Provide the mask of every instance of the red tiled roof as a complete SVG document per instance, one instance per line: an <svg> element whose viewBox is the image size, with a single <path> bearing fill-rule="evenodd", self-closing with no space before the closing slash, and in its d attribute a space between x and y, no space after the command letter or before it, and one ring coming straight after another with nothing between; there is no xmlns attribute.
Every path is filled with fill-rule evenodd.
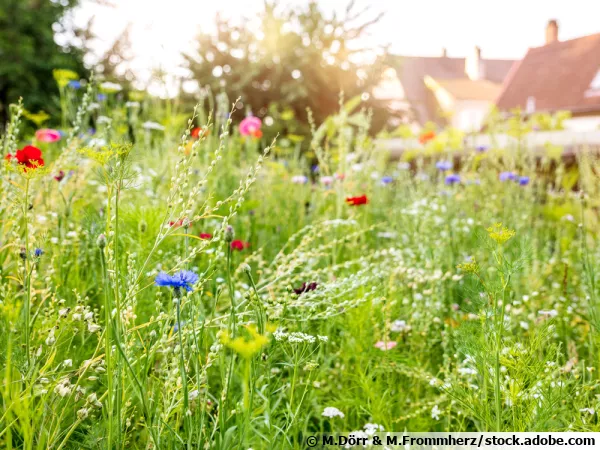
<svg viewBox="0 0 600 450"><path fill-rule="evenodd" d="M441 79L448 80L465 78L465 58L441 57L428 57L394 56L390 58L390 65L396 69L407 99L412 107L416 120L423 125L428 121L435 121L440 122L439 107L432 92L425 86L424 79L427 75L435 79ZM485 79L495 83L502 83L515 62L514 60L502 60L482 59Z"/></svg>
<svg viewBox="0 0 600 450"><path fill-rule="evenodd" d="M569 110L573 112L583 112L600 111L600 95L590 95L590 84L600 69L600 33L562 42L558 41L538 48L531 48L523 59L508 76L504 84L503 89L496 103L500 110L507 110L518 107L525 110L528 98L534 97L536 111L546 111Z"/></svg>

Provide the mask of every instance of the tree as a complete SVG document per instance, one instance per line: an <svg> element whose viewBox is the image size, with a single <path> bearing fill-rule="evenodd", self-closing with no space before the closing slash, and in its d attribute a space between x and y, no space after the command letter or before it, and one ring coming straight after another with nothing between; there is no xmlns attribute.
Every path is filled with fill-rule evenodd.
<svg viewBox="0 0 600 450"><path fill-rule="evenodd" d="M4 124L7 118L9 104L16 101L22 96L26 108L31 111L43 110L54 114L59 110L58 89L52 73L53 69L70 69L84 76L83 53L83 45L79 48L72 43L82 39L77 30L68 29L64 22L65 15L77 4L79 0L0 0L0 124ZM70 33L69 42L61 45L56 42L55 36L61 33Z"/></svg>
<svg viewBox="0 0 600 450"><path fill-rule="evenodd" d="M311 109L317 124L339 108L339 94L343 90L346 100L360 94L369 106L376 106L369 94L380 78L385 52L383 48L365 48L360 45L369 28L380 20L381 14L366 20L367 9L355 11L354 2L350 3L341 17L335 14L328 18L312 0L305 8L280 10L276 2L265 2L264 9L256 18L244 19L236 26L221 17L216 16L216 31L212 33L202 33L197 37L195 53L183 54L188 68L201 87L209 87L213 93L225 92L231 101L241 95L243 104L260 118L272 113L274 104L279 104L287 113L291 111L303 126L301 132L307 133L307 108Z"/></svg>

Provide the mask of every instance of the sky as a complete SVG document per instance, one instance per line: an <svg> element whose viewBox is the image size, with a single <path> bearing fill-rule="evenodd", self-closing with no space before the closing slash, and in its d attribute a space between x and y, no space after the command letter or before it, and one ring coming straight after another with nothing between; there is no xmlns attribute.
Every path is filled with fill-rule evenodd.
<svg viewBox="0 0 600 450"><path fill-rule="evenodd" d="M364 17L371 17L380 12L385 13L380 22L373 26L365 44L389 44L392 52L403 55L438 56L445 47L449 56L463 57L471 52L475 44L481 48L483 58L502 58L521 59L529 47L544 45L545 27L550 18L559 21L559 39L564 40L600 32L600 0L369 0L356 0L357 9L371 7ZM210 28L216 13L233 20L242 16L250 17L262 8L263 0L100 0L115 6L104 6L93 0L82 0L82 4L74 14L75 23L81 25L94 18L93 30L98 38L93 49L98 53L104 52L130 23L133 59L132 68L141 80L149 80L152 68L160 67L170 73L179 74L180 52L189 49L198 30ZM350 0L323 0L318 2L324 12L343 11ZM282 7L306 4L308 0L279 0Z"/></svg>

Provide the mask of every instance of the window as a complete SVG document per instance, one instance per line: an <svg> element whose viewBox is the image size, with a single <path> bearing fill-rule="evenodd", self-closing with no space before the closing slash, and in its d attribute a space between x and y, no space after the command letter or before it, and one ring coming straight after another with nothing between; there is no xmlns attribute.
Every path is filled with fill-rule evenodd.
<svg viewBox="0 0 600 450"><path fill-rule="evenodd" d="M530 96L530 97L527 98L526 107L526 112L527 114L531 114L535 112L536 108L536 106L535 97Z"/></svg>
<svg viewBox="0 0 600 450"><path fill-rule="evenodd" d="M600 90L600 71L599 69L595 76L590 85L590 89L594 91L599 90Z"/></svg>

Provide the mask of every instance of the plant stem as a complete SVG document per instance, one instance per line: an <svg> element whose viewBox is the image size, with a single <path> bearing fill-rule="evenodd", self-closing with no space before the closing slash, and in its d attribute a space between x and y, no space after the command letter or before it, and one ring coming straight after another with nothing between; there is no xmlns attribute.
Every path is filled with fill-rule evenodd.
<svg viewBox="0 0 600 450"><path fill-rule="evenodd" d="M29 248L28 212L29 206L29 189L30 181L28 177L26 181L24 207L23 211L25 234L25 247L24 270L25 300L24 310L25 320L25 330L26 352L27 363L29 369L30 361L30 304L31 300L30 283L29 260L28 254Z"/></svg>
<svg viewBox="0 0 600 450"><path fill-rule="evenodd" d="M111 314L111 305L109 293L110 289L104 252L104 248L100 248L102 270L104 283L105 299L105 354L107 381L107 403L108 407L107 414L107 443L108 441L107 448L112 448L112 430L113 398L113 373L112 352L111 337L112 333Z"/></svg>
<svg viewBox="0 0 600 450"><path fill-rule="evenodd" d="M174 298L176 302L176 308L177 324L178 328L177 332L178 336L180 351L180 370L182 379L183 393L183 399L184 431L190 433L191 431L189 424L189 417L187 414L189 408L188 404L189 400L188 395L187 376L185 366L185 358L182 337L181 310L180 304L181 302L181 295L177 288L174 292Z"/></svg>

